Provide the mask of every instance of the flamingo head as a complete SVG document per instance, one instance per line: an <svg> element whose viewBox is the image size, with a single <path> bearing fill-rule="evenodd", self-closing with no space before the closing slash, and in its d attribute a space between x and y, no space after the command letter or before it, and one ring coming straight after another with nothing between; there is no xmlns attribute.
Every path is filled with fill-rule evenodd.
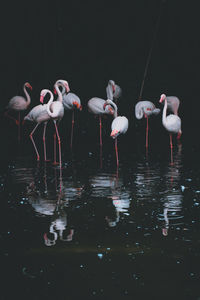
<svg viewBox="0 0 200 300"><path fill-rule="evenodd" d="M165 94L161 94L160 98L159 103L161 103L166 99L166 95Z"/></svg>
<svg viewBox="0 0 200 300"><path fill-rule="evenodd" d="M43 89L40 94L40 101L43 105L45 95L49 92L48 91L47 89Z"/></svg>
<svg viewBox="0 0 200 300"><path fill-rule="evenodd" d="M112 131L110 135L113 139L117 138L117 137L120 133L120 131L115 129L113 130Z"/></svg>
<svg viewBox="0 0 200 300"><path fill-rule="evenodd" d="M74 101L73 104L73 106L81 111L82 110L82 106L76 101Z"/></svg>
<svg viewBox="0 0 200 300"><path fill-rule="evenodd" d="M27 87L31 89L32 91L32 85L31 87L30 83L26 82L25 85Z"/></svg>
<svg viewBox="0 0 200 300"><path fill-rule="evenodd" d="M115 82L113 80L109 80L108 84L109 82L109 85L111 85L113 93L115 93Z"/></svg>
<svg viewBox="0 0 200 300"><path fill-rule="evenodd" d="M112 115L114 114L114 110L110 104L108 103L104 103L103 108L105 111L106 109L107 108L107 112ZM107 106L108 106L109 107L107 107Z"/></svg>
<svg viewBox="0 0 200 300"><path fill-rule="evenodd" d="M60 79L56 81L57 86L58 85L62 85L65 89L67 93L70 91L69 85L67 81L65 80Z"/></svg>

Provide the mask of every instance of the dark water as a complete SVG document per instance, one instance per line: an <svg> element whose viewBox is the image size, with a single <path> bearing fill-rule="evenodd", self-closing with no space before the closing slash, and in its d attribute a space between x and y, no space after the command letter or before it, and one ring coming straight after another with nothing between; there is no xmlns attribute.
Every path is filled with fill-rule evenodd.
<svg viewBox="0 0 200 300"><path fill-rule="evenodd" d="M3 275L1 295L1 299L13 299L13 294L31 299L95 299L158 299L200 299L200 240L199 236L200 230L199 214L200 208L200 180L198 148L188 146L188 140L182 140L182 144L177 145L175 139L174 156L174 164L170 165L170 155L167 136L163 136L160 143L154 145L151 139L148 157L145 155L143 138L132 146L123 137L119 138L119 151L120 167L116 169L113 142L103 134L104 141L102 163L102 168L100 164L98 141L93 138L93 142L80 145L76 142L72 154L67 145L63 144L63 166L62 170L49 163L36 163L34 153L25 137L21 145L10 149L1 164L1 232L1 271Z"/></svg>

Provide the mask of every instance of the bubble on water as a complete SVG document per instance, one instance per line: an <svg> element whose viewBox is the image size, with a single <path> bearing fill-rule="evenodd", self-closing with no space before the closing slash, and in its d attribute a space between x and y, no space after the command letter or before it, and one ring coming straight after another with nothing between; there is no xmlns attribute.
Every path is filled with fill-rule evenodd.
<svg viewBox="0 0 200 300"><path fill-rule="evenodd" d="M103 258L103 254L102 253L98 253L97 255L101 260Z"/></svg>
<svg viewBox="0 0 200 300"><path fill-rule="evenodd" d="M184 192L185 188L185 186L181 185L181 191Z"/></svg>

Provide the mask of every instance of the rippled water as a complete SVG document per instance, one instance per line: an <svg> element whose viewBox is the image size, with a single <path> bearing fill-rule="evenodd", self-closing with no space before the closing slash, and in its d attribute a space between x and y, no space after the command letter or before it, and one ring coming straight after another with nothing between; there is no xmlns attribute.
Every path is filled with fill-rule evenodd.
<svg viewBox="0 0 200 300"><path fill-rule="evenodd" d="M200 240L199 236L200 188L200 174L197 161L198 153L192 150L193 159L188 163L191 153L181 145L174 148L174 165L170 163L169 151L167 151L156 156L139 152L127 155L121 152L119 170L115 165L114 154L104 153L102 167L100 167L98 152L85 151L82 156L70 157L63 165L62 170L49 164L36 163L33 157L19 156L5 165L1 172L1 236L2 271L4 276L3 283L9 283L10 288L3 288L1 299L10 299L13 291L30 299L80 299L146 299L150 297L156 299L200 299Z"/></svg>

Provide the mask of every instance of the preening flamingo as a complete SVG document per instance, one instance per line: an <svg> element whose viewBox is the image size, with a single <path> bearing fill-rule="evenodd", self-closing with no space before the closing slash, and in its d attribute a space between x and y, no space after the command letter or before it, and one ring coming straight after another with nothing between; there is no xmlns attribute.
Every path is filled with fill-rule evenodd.
<svg viewBox="0 0 200 300"><path fill-rule="evenodd" d="M148 129L149 131L148 118L152 115L156 115L160 113L160 109L156 108L154 104L152 102L148 101L139 101L135 106L135 115L137 119L143 119L141 118L145 117L147 121L146 130L146 149L148 149Z"/></svg>
<svg viewBox="0 0 200 300"><path fill-rule="evenodd" d="M37 148L33 138L33 135L39 125L39 124L44 123L43 137L44 153L44 160L47 161L46 154L46 145L45 138L47 122L50 120L50 117L47 111L47 107L48 105L50 106L53 101L54 98L52 92L49 90L45 89L41 91L40 96L40 101L42 104L36 106L24 117L24 121L28 120L29 121L38 123L36 125L30 134L30 138L33 144L34 148L36 152L38 162L40 160L40 156ZM48 93L50 96L50 98L47 104L43 104L43 100L44 96Z"/></svg>
<svg viewBox="0 0 200 300"><path fill-rule="evenodd" d="M18 126L18 141L20 141L20 111L23 111L27 109L31 102L31 99L29 94L26 89L27 88L28 88L32 90L32 85L31 87L30 83L26 82L23 86L23 90L25 94L26 98L21 96L15 96L12 98L10 100L6 108L9 112L9 110L13 110L18 112L18 120L11 116L6 112L5 115L11 119L15 121Z"/></svg>
<svg viewBox="0 0 200 300"><path fill-rule="evenodd" d="M115 101L116 101L121 97L122 91L119 85L116 84L113 80L109 80L108 83L107 87L106 88L107 99L109 99Z"/></svg>
<svg viewBox="0 0 200 300"><path fill-rule="evenodd" d="M124 134L127 132L128 128L128 119L124 116L118 116L117 113L117 105L111 100L107 100L104 105L104 109L105 109L107 105L111 105L113 107L114 111L114 119L111 125L111 135L110 135L114 140L115 138L115 148L116 154L117 168L119 164L118 155L117 142L117 138L119 134Z"/></svg>
<svg viewBox="0 0 200 300"><path fill-rule="evenodd" d="M169 133L170 137L171 158L171 163L173 163L173 151L172 134L178 134L179 138L180 137L182 133L181 128L181 121L180 117L174 114L171 114L167 116L167 98L165 94L161 94L159 102L161 103L164 101L165 101L163 110L162 119L162 123L165 128Z"/></svg>
<svg viewBox="0 0 200 300"><path fill-rule="evenodd" d="M104 109L104 105L106 102L106 100L96 97L94 97L89 100L87 104L88 106L88 111L94 114L99 116L100 134L100 147L102 147L102 131L101 133L102 127L102 121L101 117L106 114L109 115L113 115L114 113L113 107L109 105L106 105Z"/></svg>
<svg viewBox="0 0 200 300"><path fill-rule="evenodd" d="M64 86L62 86L62 87L63 105L65 110L72 110L72 119L71 136L71 141L70 145L72 150L73 141L73 137L74 119L74 113L75 109L82 110L81 100L80 99L76 94L69 92L69 90L66 90Z"/></svg>

